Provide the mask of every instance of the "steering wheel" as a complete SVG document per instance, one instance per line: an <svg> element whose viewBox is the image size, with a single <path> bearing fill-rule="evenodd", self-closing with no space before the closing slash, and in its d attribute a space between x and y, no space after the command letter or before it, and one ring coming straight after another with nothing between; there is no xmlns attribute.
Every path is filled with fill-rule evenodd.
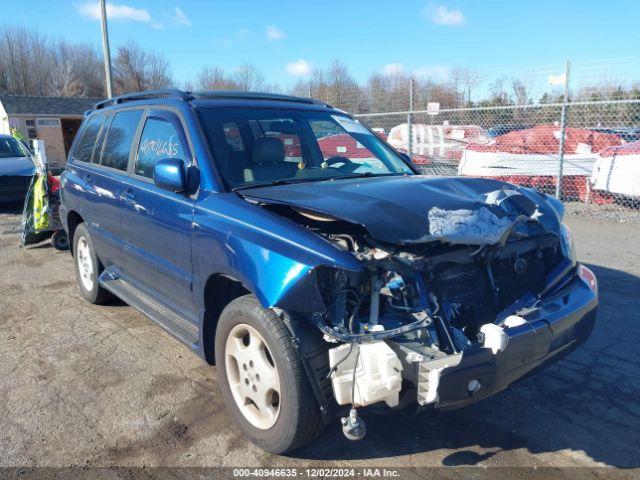
<svg viewBox="0 0 640 480"><path fill-rule="evenodd" d="M340 163L345 164L337 168L337 170L351 172L355 171L361 165L357 163L346 157L340 156L333 156L326 159L323 163L330 167Z"/></svg>

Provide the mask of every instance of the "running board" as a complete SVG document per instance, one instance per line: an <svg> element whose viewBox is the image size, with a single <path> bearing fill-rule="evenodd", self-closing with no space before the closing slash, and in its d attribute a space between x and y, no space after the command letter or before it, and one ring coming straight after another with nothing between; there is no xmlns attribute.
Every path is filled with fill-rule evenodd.
<svg viewBox="0 0 640 480"><path fill-rule="evenodd" d="M198 342L199 338L198 326L183 315L163 305L148 294L125 280L109 274L102 274L100 281L101 285L126 303L142 313L160 326L176 338L190 346Z"/></svg>

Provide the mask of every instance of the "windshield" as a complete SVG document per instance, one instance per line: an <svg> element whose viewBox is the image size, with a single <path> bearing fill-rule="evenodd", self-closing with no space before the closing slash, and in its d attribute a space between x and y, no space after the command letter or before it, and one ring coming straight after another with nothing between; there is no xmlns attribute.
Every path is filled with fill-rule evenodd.
<svg viewBox="0 0 640 480"><path fill-rule="evenodd" d="M12 137L0 137L0 159L6 158L19 157L28 157L30 154L25 148L19 141Z"/></svg>
<svg viewBox="0 0 640 480"><path fill-rule="evenodd" d="M201 108L199 113L206 135L222 175L232 189L247 188L273 184L318 181L354 177L413 174L411 168L390 148L360 123L347 116L326 112L301 111L278 109L253 109Z"/></svg>

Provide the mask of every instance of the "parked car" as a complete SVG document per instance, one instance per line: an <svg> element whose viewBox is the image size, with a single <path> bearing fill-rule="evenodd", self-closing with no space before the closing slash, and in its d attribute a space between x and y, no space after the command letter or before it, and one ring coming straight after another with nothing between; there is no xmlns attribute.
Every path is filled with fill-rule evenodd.
<svg viewBox="0 0 640 480"><path fill-rule="evenodd" d="M495 180L468 178L429 178L417 175L409 161L357 120L342 111L312 99L254 93L158 91L118 97L98 104L84 119L62 176L62 217L71 242L80 293L88 302L103 303L112 293L139 310L217 368L218 384L231 415L248 438L267 451L284 453L310 442L332 418L342 417L342 428L348 439L362 439L366 430L358 409L394 410L410 404L449 409L464 406L496 393L532 371L567 354L590 336L598 303L596 279L590 270L577 262L570 232L562 223L563 205L551 197ZM359 145L357 158L350 158L352 149L341 136L350 136Z"/></svg>
<svg viewBox="0 0 640 480"><path fill-rule="evenodd" d="M23 201L35 171L34 165L31 159L31 155L21 142L9 135L4 134L0 134L0 202L12 202Z"/></svg>

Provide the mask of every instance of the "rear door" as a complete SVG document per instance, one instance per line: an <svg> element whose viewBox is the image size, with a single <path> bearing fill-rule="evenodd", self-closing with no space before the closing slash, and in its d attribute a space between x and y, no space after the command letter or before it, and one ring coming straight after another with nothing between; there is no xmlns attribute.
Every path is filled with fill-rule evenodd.
<svg viewBox="0 0 640 480"><path fill-rule="evenodd" d="M173 193L155 186L153 180L153 168L157 161L166 158L176 158L184 161L185 169L193 163L193 156L180 118L173 111L157 109L147 113L130 170L130 176L121 193L124 252L126 263L126 276L140 287L155 295L172 307L191 317L196 315L192 290L191 241L194 197L180 193Z"/></svg>
<svg viewBox="0 0 640 480"><path fill-rule="evenodd" d="M86 217L96 252L105 266L120 270L122 265L122 234L120 200L120 195L123 181L126 177L129 160L132 150L132 143L136 135L139 123L143 113L142 109L121 110L112 115L102 129L100 136L102 141L96 144L96 149L93 156L94 163L86 167L85 183L90 186L92 195L88 196L89 204L85 206Z"/></svg>

